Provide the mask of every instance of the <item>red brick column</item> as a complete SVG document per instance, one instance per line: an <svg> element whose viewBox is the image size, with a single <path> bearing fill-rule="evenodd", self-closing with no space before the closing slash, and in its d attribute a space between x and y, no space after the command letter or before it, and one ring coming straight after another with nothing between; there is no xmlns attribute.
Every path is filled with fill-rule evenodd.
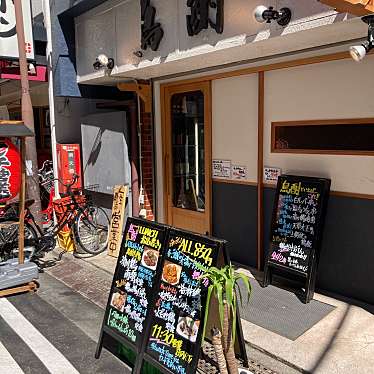
<svg viewBox="0 0 374 374"><path fill-rule="evenodd" d="M150 220L154 220L153 201L153 159L154 155L153 144L153 135L152 120L151 113L145 113L142 107L141 120L141 153L142 175L143 184L144 202L144 207L147 213L146 218Z"/></svg>

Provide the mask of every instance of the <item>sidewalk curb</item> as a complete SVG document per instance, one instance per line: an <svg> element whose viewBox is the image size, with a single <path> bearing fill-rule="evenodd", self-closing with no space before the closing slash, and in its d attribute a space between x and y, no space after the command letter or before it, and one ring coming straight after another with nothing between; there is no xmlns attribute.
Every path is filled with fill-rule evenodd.
<svg viewBox="0 0 374 374"><path fill-rule="evenodd" d="M245 344L249 346L251 348L258 351L287 366L303 374L312 374L312 373L288 361L278 356L273 353L266 350L258 346L257 345L247 341L245 341Z"/></svg>

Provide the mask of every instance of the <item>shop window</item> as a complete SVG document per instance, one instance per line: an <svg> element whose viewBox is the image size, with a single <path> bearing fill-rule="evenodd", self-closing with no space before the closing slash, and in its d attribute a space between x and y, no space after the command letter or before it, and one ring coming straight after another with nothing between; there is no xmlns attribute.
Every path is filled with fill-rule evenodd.
<svg viewBox="0 0 374 374"><path fill-rule="evenodd" d="M193 91L193 92L174 94L171 99L172 113L172 143L173 165L173 203L175 207L204 212L205 208L205 169L204 138L204 94L200 91Z"/></svg>
<svg viewBox="0 0 374 374"><path fill-rule="evenodd" d="M330 154L374 155L374 118L366 119L315 120L311 121L277 122L272 122L272 134L271 151L277 153L305 153Z"/></svg>

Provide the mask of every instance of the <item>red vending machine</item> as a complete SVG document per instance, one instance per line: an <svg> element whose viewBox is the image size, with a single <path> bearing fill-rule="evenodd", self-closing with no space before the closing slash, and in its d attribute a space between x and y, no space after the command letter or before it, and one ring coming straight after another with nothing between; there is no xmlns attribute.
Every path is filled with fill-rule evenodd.
<svg viewBox="0 0 374 374"><path fill-rule="evenodd" d="M72 189L76 188L79 189L83 186L81 165L80 146L79 144L57 144L58 171L59 178L64 184L71 182L74 174L76 174L79 176L77 182L73 185ZM66 193L66 187L59 182L59 193Z"/></svg>

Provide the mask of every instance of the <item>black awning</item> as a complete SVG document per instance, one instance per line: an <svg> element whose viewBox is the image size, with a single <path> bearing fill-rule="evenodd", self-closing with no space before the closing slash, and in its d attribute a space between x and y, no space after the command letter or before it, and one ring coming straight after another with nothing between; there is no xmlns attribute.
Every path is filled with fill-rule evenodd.
<svg viewBox="0 0 374 374"><path fill-rule="evenodd" d="M30 137L34 136L34 134L22 121L18 121L0 120L0 137Z"/></svg>

